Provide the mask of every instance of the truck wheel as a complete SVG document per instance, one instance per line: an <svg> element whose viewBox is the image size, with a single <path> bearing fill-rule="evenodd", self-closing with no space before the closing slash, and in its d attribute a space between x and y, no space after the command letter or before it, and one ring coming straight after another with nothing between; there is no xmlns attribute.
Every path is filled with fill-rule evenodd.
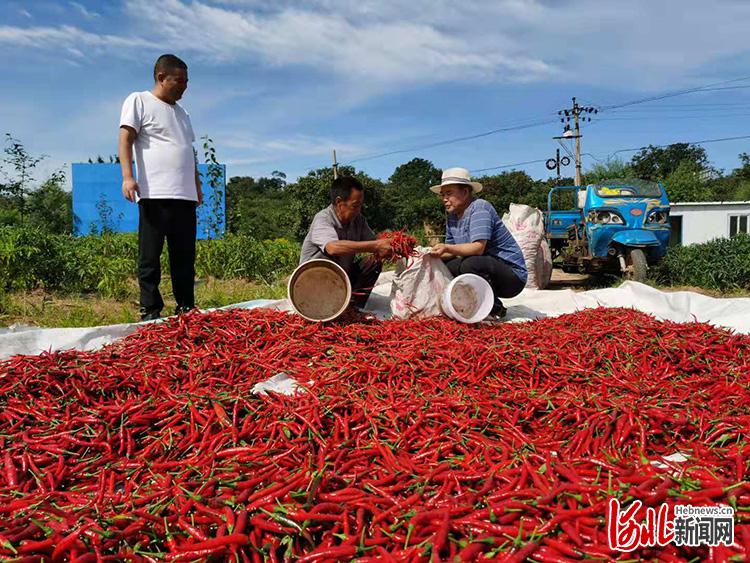
<svg viewBox="0 0 750 563"><path fill-rule="evenodd" d="M627 254L626 261L627 269L624 275L626 279L643 283L646 281L648 272L647 260L644 252L640 249L630 249Z"/></svg>

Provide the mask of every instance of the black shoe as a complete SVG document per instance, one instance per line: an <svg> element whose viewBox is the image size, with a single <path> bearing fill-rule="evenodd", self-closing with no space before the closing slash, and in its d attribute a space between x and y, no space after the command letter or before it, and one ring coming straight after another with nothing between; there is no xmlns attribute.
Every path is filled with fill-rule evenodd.
<svg viewBox="0 0 750 563"><path fill-rule="evenodd" d="M503 318L507 315L507 310L502 303L500 299L495 298L495 302L493 307L489 315L499 318Z"/></svg>
<svg viewBox="0 0 750 563"><path fill-rule="evenodd" d="M175 308L175 313L173 314L178 315L183 314L195 309L197 307L193 306L189 306L179 305Z"/></svg>
<svg viewBox="0 0 750 563"><path fill-rule="evenodd" d="M159 310L153 311L149 311L141 310L141 321L147 321L156 320L160 318L160 312Z"/></svg>

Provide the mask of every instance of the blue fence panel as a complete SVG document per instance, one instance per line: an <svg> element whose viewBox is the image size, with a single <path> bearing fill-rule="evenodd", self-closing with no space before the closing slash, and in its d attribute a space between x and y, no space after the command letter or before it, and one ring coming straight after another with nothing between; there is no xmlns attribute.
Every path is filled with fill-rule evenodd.
<svg viewBox="0 0 750 563"><path fill-rule="evenodd" d="M120 164L76 163L72 165L74 229L75 234L80 236L110 230L114 232L138 232L138 212L137 205L126 200L121 193L122 177ZM209 183L208 164L199 164L198 168L203 186L204 203L198 208L197 239L220 238L225 233L226 223L225 211L226 177L225 165L219 165L221 177L216 180L217 187L215 191Z"/></svg>

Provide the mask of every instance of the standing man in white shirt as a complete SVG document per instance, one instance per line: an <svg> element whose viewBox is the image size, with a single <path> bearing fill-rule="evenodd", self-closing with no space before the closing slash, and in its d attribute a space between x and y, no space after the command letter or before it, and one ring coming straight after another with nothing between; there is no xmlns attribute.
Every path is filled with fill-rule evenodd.
<svg viewBox="0 0 750 563"><path fill-rule="evenodd" d="M195 138L189 115L178 102L187 88L188 78L187 65L175 55L165 54L157 59L154 69L154 85L151 91L134 92L127 97L122 108L119 133L119 154L123 177L122 193L128 201L137 202L139 207L139 254L138 265L141 320L158 319L164 304L159 289L161 275L160 258L165 238L167 242L172 286L177 305L175 314L183 313L195 307L194 294L196 231L196 206L202 202L201 186L193 144ZM138 180L133 177L132 166L134 152Z"/></svg>

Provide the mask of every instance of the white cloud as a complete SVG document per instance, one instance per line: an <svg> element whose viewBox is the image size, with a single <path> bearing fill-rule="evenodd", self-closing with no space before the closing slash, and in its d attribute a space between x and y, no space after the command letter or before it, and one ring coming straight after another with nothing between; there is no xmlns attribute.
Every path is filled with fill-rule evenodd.
<svg viewBox="0 0 750 563"><path fill-rule="evenodd" d="M19 12L19 14L29 19L33 19L33 18L32 14L28 11L24 9L20 9Z"/></svg>
<svg viewBox="0 0 750 563"><path fill-rule="evenodd" d="M94 33L70 26L28 28L0 26L0 43L48 49L75 49L87 54L96 49L119 50L121 56L144 49L169 49L189 54L194 60L223 65L259 65L281 71L311 70L317 80L328 80L339 85L342 99L357 103L369 97L401 88L443 83L546 81L601 84L617 80L639 88L659 89L693 80L715 61L747 53L746 23L750 18L750 3L733 0L717 0L709 11L702 0L607 2L594 0L470 0L460 3L450 0L224 0L164 0L157 5L149 0L124 0L126 32L121 35ZM104 22L79 2L69 3L93 24Z"/></svg>
<svg viewBox="0 0 750 563"><path fill-rule="evenodd" d="M239 150L248 150L265 155L263 161L283 155L310 156L328 156L333 148L350 155L359 155L371 150L363 146L329 138L304 135L294 135L287 137L267 138L246 134L240 135L234 132L228 131L223 134L219 131L215 137L220 140L222 146L228 149Z"/></svg>
<svg viewBox="0 0 750 563"><path fill-rule="evenodd" d="M10 26L0 26L0 44L52 50L67 49L80 50L84 49L90 53L91 49L98 50L146 48L155 48L157 44L147 40L136 37L125 37L87 32L77 27L65 25L57 27L45 26L29 27L25 28Z"/></svg>
<svg viewBox="0 0 750 563"><path fill-rule="evenodd" d="M156 11L148 0L129 0L126 5L128 12L145 20L154 34L163 35L170 45L202 54L210 59L225 63L254 60L276 67L304 66L349 82L362 82L368 87L385 88L389 86L479 80L533 80L554 74L554 68L539 58L525 54L511 42L500 41L493 45L454 29L443 30L418 20L344 17L350 10L324 12L288 6L279 11L239 11L199 2L185 3L178 0L166 0Z"/></svg>
<svg viewBox="0 0 750 563"><path fill-rule="evenodd" d="M70 2L70 5L81 15L88 20L93 20L101 17L99 13L89 10L84 6L78 2Z"/></svg>
<svg viewBox="0 0 750 563"><path fill-rule="evenodd" d="M707 10L704 0L605 2L598 0L467 0L461 3L449 0L279 0L275 2L264 0L164 0L156 10L149 0L126 0L126 11L141 18L153 36L164 36L171 45L222 64L259 63L279 68L301 67L315 70L321 77L332 76L345 90L372 95L407 86L443 83L544 81L603 84L614 80L626 83L634 89L662 89L678 83L692 82L715 61L748 52L746 37L750 3L733 0L718 0Z"/></svg>
<svg viewBox="0 0 750 563"><path fill-rule="evenodd" d="M635 90L640 89L663 90L686 84L710 82L714 72L721 75L721 70L712 66L717 61L749 52L747 40L747 23L750 19L750 3L731 0L715 0L709 9L703 0L670 0L659 2L647 0L633 0L629 2L603 2L599 0L578 0L550 4L538 11L538 16L518 30L527 35L529 47L537 56L556 62L565 72L567 80L602 85L609 84Z"/></svg>
<svg viewBox="0 0 750 563"><path fill-rule="evenodd" d="M164 0L125 0L115 26L104 17L88 19L84 25L0 26L0 49L5 57L7 45L39 50L60 64L82 67L93 56L106 54L115 61L168 51L183 53L195 72L185 104L199 127L210 132L226 161L248 167L294 160L297 155L327 163L334 146L343 160L378 151L372 147L410 145L405 136L424 134L423 123L412 123L396 110L386 133L377 123L362 130L369 107L359 114L358 135L324 138L330 123L351 108L381 94L401 94L405 89L438 84L467 85L467 93L473 83L543 82L549 85L550 97L567 98L557 85L590 84L621 91L626 100L634 97L632 90L663 91L730 78L742 73L739 61L733 72L719 62L744 60L750 53L746 40L750 1L716 0L708 10L703 0L632 0L624 2L593 0L352 0ZM51 119L33 121L41 109L32 106L25 121L0 111L0 122L14 131L45 135L45 151L72 159L70 137L83 156L113 142L111 130L121 99L111 100L91 116L62 114L60 127L48 128ZM537 112L537 107L510 108L508 120ZM221 69L205 81L201 75L209 65ZM469 93L455 105L472 106ZM70 16L72 4L62 3L61 12ZM18 50L18 62L19 68L27 52ZM430 90L418 92L429 104ZM449 102L436 100L444 112Z"/></svg>

